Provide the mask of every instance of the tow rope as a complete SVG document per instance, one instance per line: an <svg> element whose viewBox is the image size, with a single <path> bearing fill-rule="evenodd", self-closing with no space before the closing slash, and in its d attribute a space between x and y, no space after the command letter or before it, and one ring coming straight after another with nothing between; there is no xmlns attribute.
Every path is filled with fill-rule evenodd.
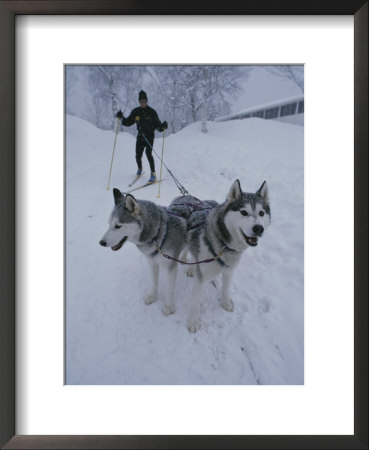
<svg viewBox="0 0 369 450"><path fill-rule="evenodd" d="M183 265L196 265L204 263L208 263L216 261L223 266L225 266L225 264L220 258L224 252L228 247L224 245L220 252L212 258L203 260L202 261L190 262L180 260L164 253L158 245L156 245L156 250L155 254L159 253L165 258L179 263Z"/></svg>
<svg viewBox="0 0 369 450"><path fill-rule="evenodd" d="M189 193L187 190L179 181L173 174L166 164L165 164L163 160L156 152L151 144L147 139L145 135L141 132L141 133L143 137L154 153L156 155L167 170L170 175L175 183L177 187L183 195L189 195Z"/></svg>

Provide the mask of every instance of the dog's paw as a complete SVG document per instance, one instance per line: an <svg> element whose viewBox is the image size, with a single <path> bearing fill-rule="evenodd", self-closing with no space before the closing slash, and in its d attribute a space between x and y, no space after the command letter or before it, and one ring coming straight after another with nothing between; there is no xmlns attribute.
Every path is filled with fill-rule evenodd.
<svg viewBox="0 0 369 450"><path fill-rule="evenodd" d="M233 312L234 310L234 305L232 300L230 298L229 300L223 301L221 303L222 308L229 312Z"/></svg>
<svg viewBox="0 0 369 450"><path fill-rule="evenodd" d="M173 305L165 305L162 310L163 314L166 316L171 315L169 314L174 314L175 312L175 306Z"/></svg>
<svg viewBox="0 0 369 450"><path fill-rule="evenodd" d="M153 303L157 300L158 297L155 295L150 295L150 294L145 297L144 302L147 305L149 305Z"/></svg>
<svg viewBox="0 0 369 450"><path fill-rule="evenodd" d="M187 322L187 326L188 330L192 333L196 333L200 327L201 324L200 319L189 319Z"/></svg>

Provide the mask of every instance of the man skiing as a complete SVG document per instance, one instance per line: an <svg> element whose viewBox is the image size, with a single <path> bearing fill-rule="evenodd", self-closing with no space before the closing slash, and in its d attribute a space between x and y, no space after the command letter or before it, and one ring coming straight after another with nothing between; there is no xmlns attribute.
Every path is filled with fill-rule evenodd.
<svg viewBox="0 0 369 450"><path fill-rule="evenodd" d="M152 108L147 105L148 99L145 91L141 90L139 93L139 100L140 106L133 109L126 119L120 109L117 113L117 118L121 119L124 126L132 126L135 122L138 130L136 145L136 160L138 167L137 174L138 176L142 174L142 156L145 149L146 149L146 155L150 165L151 175L148 182L156 182L155 164L152 154L154 139L154 130L163 131L168 127L166 121L162 122L159 120L157 112Z"/></svg>

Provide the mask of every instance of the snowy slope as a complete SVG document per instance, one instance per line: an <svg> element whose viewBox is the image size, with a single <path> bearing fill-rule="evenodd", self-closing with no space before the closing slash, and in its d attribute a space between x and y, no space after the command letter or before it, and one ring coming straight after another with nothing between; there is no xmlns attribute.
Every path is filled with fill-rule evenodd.
<svg viewBox="0 0 369 450"><path fill-rule="evenodd" d="M223 201L233 181L238 177L244 191L255 192L264 180L268 182L271 200L272 223L257 247L246 250L236 271L231 291L235 309L231 314L220 308L221 283L217 278L215 287L210 283L204 290L201 315L202 325L196 334L189 333L186 327L191 281L180 267L176 288L176 313L166 318L161 310L166 280L160 276L159 301L149 306L142 301L149 288L149 270L142 254L130 242L117 252L99 246L98 242L107 228L108 217L113 205L112 190L106 190L115 132L99 130L81 119L67 115L66 130L66 356L67 384L300 384L304 383L303 276L304 245L303 240L303 127L258 118L209 124L207 135L200 132L202 124L196 123L165 139L164 161L190 193L200 198ZM134 154L135 138L124 131L118 137L110 186L126 191L136 169ZM158 184L135 192L136 197L167 205L179 192L163 167L164 180L158 200ZM160 134L155 141L155 150L161 155L162 139ZM144 155L145 181L150 172ZM156 158L156 170L159 175L160 163Z"/></svg>

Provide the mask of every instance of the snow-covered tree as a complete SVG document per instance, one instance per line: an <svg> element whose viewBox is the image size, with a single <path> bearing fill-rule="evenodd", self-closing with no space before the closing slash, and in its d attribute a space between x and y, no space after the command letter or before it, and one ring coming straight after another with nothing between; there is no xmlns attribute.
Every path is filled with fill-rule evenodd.
<svg viewBox="0 0 369 450"><path fill-rule="evenodd" d="M235 98L240 91L240 82L241 78L247 78L249 74L249 70L245 69L241 69L241 66L215 65L210 66L197 66L200 73L201 81L201 89L200 104L202 112L202 131L207 132L206 122L213 119L218 116L229 112L230 99Z"/></svg>
<svg viewBox="0 0 369 450"><path fill-rule="evenodd" d="M85 80L87 96L83 116L100 128L111 129L115 127L117 110L121 109L126 117L134 107L138 106L138 93L142 88L147 92L150 104L158 113L161 120L166 120L169 124L169 132L175 133L194 121L202 121L202 130L206 132L206 122L222 115L229 113L232 100L236 97L240 90L240 81L248 76L250 69L244 66L188 65L156 65L152 66L136 65L90 65L81 70L75 66L79 74L79 82ZM73 75L73 68L66 78L68 96L75 82ZM133 126L129 131L134 132Z"/></svg>
<svg viewBox="0 0 369 450"><path fill-rule="evenodd" d="M122 109L123 113L127 114L130 110L130 105L137 100L137 93L141 84L142 66L108 66L98 65L96 66L90 66L88 79L92 100L92 108L96 117L96 126L103 128L115 128L115 119L118 109Z"/></svg>
<svg viewBox="0 0 369 450"><path fill-rule="evenodd" d="M158 93L157 102L161 97L165 111L168 115L172 133L188 124L201 119L203 132L207 131L206 122L218 116L229 112L230 102L240 91L240 80L248 76L249 70L241 68L241 66L209 66L190 65L186 66L148 66L146 69L150 76Z"/></svg>
<svg viewBox="0 0 369 450"><path fill-rule="evenodd" d="M77 71L77 67L72 65L66 65L65 68L65 77L66 105L66 111L68 115L72 112L69 105L69 100L73 94L73 89L78 79Z"/></svg>
<svg viewBox="0 0 369 450"><path fill-rule="evenodd" d="M304 94L304 66L300 65L301 66L293 65L285 65L281 66L272 66L266 67L271 73L280 77L280 78L292 81L295 85L299 87Z"/></svg>
<svg viewBox="0 0 369 450"><path fill-rule="evenodd" d="M88 69L88 76L87 81L90 94L90 109L94 125L95 124L98 128L108 129L112 127L111 115L111 96L108 79L98 66L90 66Z"/></svg>
<svg viewBox="0 0 369 450"><path fill-rule="evenodd" d="M112 123L113 127L115 120L116 114L118 110L117 105L117 91L118 87L117 85L121 75L122 70L122 66L115 66L113 65L109 66L98 65L96 69L100 70L103 75L106 79L109 94L111 101Z"/></svg>

